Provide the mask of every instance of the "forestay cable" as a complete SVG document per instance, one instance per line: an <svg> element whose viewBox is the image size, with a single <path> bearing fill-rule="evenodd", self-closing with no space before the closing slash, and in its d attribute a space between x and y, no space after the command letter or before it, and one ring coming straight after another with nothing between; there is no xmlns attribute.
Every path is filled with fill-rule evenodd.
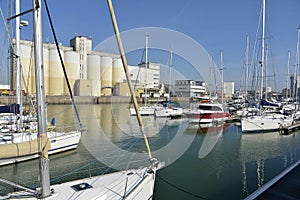
<svg viewBox="0 0 300 200"><path fill-rule="evenodd" d="M53 24L50 14L49 8L48 7L47 2L48 1L44 0L46 10L49 21L53 35L55 42L56 47L58 52L61 64L63 70L67 85L69 93L70 93L71 101L72 99L72 104L74 108L77 119L79 123L80 129L82 129L82 125L81 122L76 105L75 104L74 98L69 81L66 70L62 57L59 47L58 41L56 35Z"/></svg>

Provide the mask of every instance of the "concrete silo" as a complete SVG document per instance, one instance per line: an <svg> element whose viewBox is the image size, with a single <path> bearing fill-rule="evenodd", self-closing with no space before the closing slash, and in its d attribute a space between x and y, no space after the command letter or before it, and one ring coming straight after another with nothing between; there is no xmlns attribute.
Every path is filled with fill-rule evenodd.
<svg viewBox="0 0 300 200"><path fill-rule="evenodd" d="M76 79L79 79L79 55L77 52L71 51L68 51L64 52L64 63L66 70L68 78L72 92L72 94L74 90L74 86ZM64 95L70 95L70 93L68 89L66 80L64 77Z"/></svg>
<svg viewBox="0 0 300 200"><path fill-rule="evenodd" d="M50 89L49 81L50 77L50 73L49 60L49 49L44 47L43 50L43 58L44 74L44 87L45 95L49 95Z"/></svg>
<svg viewBox="0 0 300 200"><path fill-rule="evenodd" d="M93 54L89 54L87 57L87 79L92 81L92 96L101 96L101 69L100 71L101 63L101 59L100 55Z"/></svg>
<svg viewBox="0 0 300 200"><path fill-rule="evenodd" d="M113 68L112 83L113 87L116 83L124 82L123 81L125 75L122 62L121 58L114 58L113 61Z"/></svg>
<svg viewBox="0 0 300 200"><path fill-rule="evenodd" d="M64 89L64 76L59 57L57 50L58 49L50 49L49 52L49 63L50 71L49 69L50 74L49 83L50 86L49 95L63 95ZM63 60L64 58L64 52L61 50L60 49Z"/></svg>
<svg viewBox="0 0 300 200"><path fill-rule="evenodd" d="M28 90L28 94L35 94L35 79L34 60L34 55L32 43L28 42L22 42L20 45L20 63L22 67L22 75L24 79L22 82L22 89Z"/></svg>
<svg viewBox="0 0 300 200"><path fill-rule="evenodd" d="M111 96L112 94L112 57L106 56L101 56L101 78L100 76L101 81L102 95L107 96Z"/></svg>

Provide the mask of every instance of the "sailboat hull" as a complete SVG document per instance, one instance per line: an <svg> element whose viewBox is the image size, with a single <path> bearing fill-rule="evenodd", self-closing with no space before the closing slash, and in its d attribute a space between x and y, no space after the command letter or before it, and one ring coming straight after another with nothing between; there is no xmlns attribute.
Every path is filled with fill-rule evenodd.
<svg viewBox="0 0 300 200"><path fill-rule="evenodd" d="M81 136L81 132L77 131L72 131L70 132L49 132L48 131L47 136L49 139L51 146L48 152L49 155L58 153L74 149L76 149L80 140ZM38 152L31 152L27 154L10 156L11 157L0 158L0 166L6 165L38 158ZM25 133L20 133L19 136L15 133L15 137L13 140L9 140L6 136L6 141L2 140L1 142L0 140L0 153L1 151L1 145L10 144L20 144L23 142L27 142L36 139L37 135L37 133L33 133L29 136L25 137L20 136Z"/></svg>
<svg viewBox="0 0 300 200"><path fill-rule="evenodd" d="M141 106L140 108L139 106L140 115L144 116L149 115L154 115L155 111L155 107L153 106ZM131 116L135 116L137 115L135 110L134 108L130 108L130 112Z"/></svg>
<svg viewBox="0 0 300 200"><path fill-rule="evenodd" d="M253 117L243 118L242 117L241 124L242 132L260 132L277 131L284 127L291 125L293 122L293 120L288 118L287 119L274 117L256 116L251 116Z"/></svg>
<svg viewBox="0 0 300 200"><path fill-rule="evenodd" d="M155 116L158 117L181 117L183 114L183 109L181 108L162 108L164 109L155 110Z"/></svg>

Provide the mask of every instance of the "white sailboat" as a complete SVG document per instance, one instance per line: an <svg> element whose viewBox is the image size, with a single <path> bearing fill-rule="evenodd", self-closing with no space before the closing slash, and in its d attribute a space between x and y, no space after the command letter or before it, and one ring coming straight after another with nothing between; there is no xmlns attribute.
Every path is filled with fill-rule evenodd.
<svg viewBox="0 0 300 200"><path fill-rule="evenodd" d="M267 113L265 114L252 116L246 117L241 119L241 122L242 132L259 132L276 131L293 124L293 119L290 117L285 116L281 114L274 113L274 114Z"/></svg>
<svg viewBox="0 0 300 200"><path fill-rule="evenodd" d="M128 85L131 93L137 114L137 118L145 141L148 152L150 162L150 166L138 169L128 170L74 181L51 186L50 188L49 171L49 161L47 157L47 151L40 151L40 175L41 187L35 190L4 180L0 180L1 181L14 186L19 187L23 191L9 194L5 197L12 199L59 199L63 200L68 199L98 199L102 200L107 199L134 199L138 200L147 199L152 199L156 171L161 164L152 157L146 135L143 130L143 123L139 111L137 102L132 89L131 82L128 80ZM39 34L41 30L41 0L33 0L34 9L35 31L36 35L35 40L35 44L36 50L40 50L34 52L41 52L41 36ZM120 52L127 80L130 78L128 71L127 63L121 41L111 0L107 0ZM37 89L40 89L38 97L39 103L39 108L44 106L44 100L42 80L42 63L41 56L37 53L35 55L37 71L39 75L37 78L39 80L39 84L37 84ZM44 133L46 120L42 109L38 109L39 129L38 139L46 138ZM40 142L38 147L46 147L49 140L46 139L46 142Z"/></svg>
<svg viewBox="0 0 300 200"><path fill-rule="evenodd" d="M166 107L158 108L155 109L155 117L163 117L178 118L182 116L183 116L183 108L177 107L172 107L170 102L167 102L167 106Z"/></svg>
<svg viewBox="0 0 300 200"><path fill-rule="evenodd" d="M6 133L0 135L0 166L11 164L28 160L34 159L39 157L39 151L37 143L38 136L38 132L21 132L19 133L8 134ZM79 143L81 136L81 132L76 130L72 131L63 132L51 131L47 131L46 134L49 141L48 154L54 154L74 149L76 149Z"/></svg>
<svg viewBox="0 0 300 200"><path fill-rule="evenodd" d="M19 132L26 127L30 127L34 128L31 122L36 122L36 117L31 113L27 113L25 116L23 113L22 94L23 96L22 87L22 71L20 61L20 30L21 26L27 26L29 22L25 21L20 21L20 17L15 17L15 48L13 48L12 40L11 40L6 23L5 26L8 34L9 42L9 47L10 51L15 51L10 53L14 58L16 66L16 86L15 95L16 99L15 103L7 105L0 105L0 133L10 131ZM19 0L15 0L15 13L16 15L20 14L20 4Z"/></svg>
<svg viewBox="0 0 300 200"><path fill-rule="evenodd" d="M14 124L6 125L8 131L0 133L0 166L33 159L39 157L39 148L37 142L39 137L38 128L40 122L32 121L28 124L24 126L20 122L25 119L22 114L21 101L22 94L21 93L21 80L18 81L21 72L20 65L19 61L17 63L17 89L16 100L19 110L15 113L20 113L17 115L15 115L16 119ZM45 126L43 132L47 137L49 139L47 145L44 147L47 147L48 154L53 154L77 148L81 137L81 131L75 127L64 127L64 130L58 131L58 127L54 127L54 126L46 128L46 121ZM19 0L16 0L16 30L18 30L16 36L17 56L17 60L19 60L19 47L18 48L19 42L19 28L20 24ZM39 104L43 104L41 110L42 108L45 116L46 116L45 96L42 100L37 99ZM38 94L38 88L37 91L37 97L42 94ZM37 85L39 80L35 80ZM40 79L43 80L42 74ZM29 128L25 130L25 126ZM43 82L40 87L43 87ZM37 108L39 106L37 103Z"/></svg>
<svg viewBox="0 0 300 200"><path fill-rule="evenodd" d="M291 125L293 123L293 119L294 118L285 116L282 114L272 113L266 112L262 113L262 112L258 115L257 115L246 117L241 119L241 124L242 132L255 132L260 131L258 132L274 131L278 130L283 127ZM262 28L261 49L261 62L260 60L261 68L260 98L262 101L263 97L263 93L264 75L264 69L266 65L265 58L265 24L266 4L265 6L266 1L262 0Z"/></svg>
<svg viewBox="0 0 300 200"><path fill-rule="evenodd" d="M141 115L154 115L156 107L155 105L147 105L148 94L147 90L148 84L148 75L147 77L149 65L148 58L148 35L146 35L145 50L145 82L144 86L145 92L144 101L145 99L145 105L143 106L139 106L139 110ZM137 115L135 108L130 108L129 107L131 116L133 116Z"/></svg>
<svg viewBox="0 0 300 200"><path fill-rule="evenodd" d="M171 75L172 57L172 49L170 52L169 75L169 88L168 101L162 103L163 106L161 108L159 107L156 108L154 113L156 117L166 117L177 118L182 116L183 114L183 109L179 107L173 107L172 102L170 102L170 93L171 79Z"/></svg>

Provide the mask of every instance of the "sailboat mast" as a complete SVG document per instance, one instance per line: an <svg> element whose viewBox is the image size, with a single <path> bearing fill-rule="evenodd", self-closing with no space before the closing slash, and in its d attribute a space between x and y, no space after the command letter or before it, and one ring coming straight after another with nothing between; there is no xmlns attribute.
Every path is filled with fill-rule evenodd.
<svg viewBox="0 0 300 200"><path fill-rule="evenodd" d="M300 27L298 27L297 32L297 41L296 56L295 72L295 76L294 79L296 83L295 86L295 100L297 103L298 99L298 80L297 82L298 78L296 77L298 77L297 73L299 66L299 48L300 32Z"/></svg>
<svg viewBox="0 0 300 200"><path fill-rule="evenodd" d="M286 100L288 97L288 83L289 75L290 61L290 57L291 53L292 52L288 51L288 59L287 68L287 72L286 87Z"/></svg>
<svg viewBox="0 0 300 200"><path fill-rule="evenodd" d="M144 131L144 128L142 119L140 113L139 108L136 97L134 94L129 73L127 61L126 59L124 50L120 35L120 34L117 23L113 7L111 0L107 0L108 5L110 13L113 26L115 33L116 38L119 49L120 55L122 60L123 66L127 81L130 92L131 95L133 100L134 106L136 113L139 126L143 135L144 140L148 153L149 159L153 160L152 159L152 156L151 151L147 137Z"/></svg>
<svg viewBox="0 0 300 200"><path fill-rule="evenodd" d="M46 113L45 95L44 90L44 69L43 62L42 39L42 25L41 0L33 0L33 4L34 14L33 18L34 24L34 52L35 64L36 86L36 98L37 102L38 124L38 138L42 138L42 134L46 134L46 120L47 122ZM49 164L49 160L42 150L43 149L39 149L39 165L40 177L41 187L40 196L43 198L50 196L50 183Z"/></svg>
<svg viewBox="0 0 300 200"><path fill-rule="evenodd" d="M223 78L224 80L223 73L223 69L224 71L223 64L223 51L220 51L220 63L221 77L221 102L223 106L224 100L223 101L224 92L224 82Z"/></svg>
<svg viewBox="0 0 300 200"><path fill-rule="evenodd" d="M267 81L268 66L268 54L269 52L267 44L266 46L265 57L265 62L264 69L265 75L264 73L265 77L264 75L265 78L264 79L265 85L264 83L265 89L265 98L267 98L267 83L268 79Z"/></svg>
<svg viewBox="0 0 300 200"><path fill-rule="evenodd" d="M264 98L263 97L263 87L264 71L264 53L265 37L265 18L266 4L265 6L266 0L262 0L262 31L261 46L262 50L261 48L261 82L260 95L260 99Z"/></svg>
<svg viewBox="0 0 300 200"><path fill-rule="evenodd" d="M208 86L209 92L209 97L213 96L212 95L212 72L214 64L213 57L212 53L210 54L211 58L211 62L210 71L209 84L209 88Z"/></svg>
<svg viewBox="0 0 300 200"><path fill-rule="evenodd" d="M15 0L15 15L17 16L15 19L15 50L16 68L16 104L19 105L19 112L21 116L22 109L22 98L21 87L22 89L21 83L22 85L21 79L21 75L20 56L20 16L18 16L20 13L20 0ZM21 117L17 119L17 129L18 133L20 131L21 121Z"/></svg>
<svg viewBox="0 0 300 200"><path fill-rule="evenodd" d="M169 99L167 100L170 100L171 88L171 78L172 64L172 56L173 58L172 53L172 48L170 51L170 55L169 70L169 87L168 94L169 98L168 96Z"/></svg>
<svg viewBox="0 0 300 200"><path fill-rule="evenodd" d="M145 50L145 104L147 104L147 95L148 79L148 34L146 34Z"/></svg>
<svg viewBox="0 0 300 200"><path fill-rule="evenodd" d="M248 97L248 77L249 71L248 73L249 67L249 37L247 34L246 39L246 46L245 65L246 69L245 84L245 98L247 101Z"/></svg>

